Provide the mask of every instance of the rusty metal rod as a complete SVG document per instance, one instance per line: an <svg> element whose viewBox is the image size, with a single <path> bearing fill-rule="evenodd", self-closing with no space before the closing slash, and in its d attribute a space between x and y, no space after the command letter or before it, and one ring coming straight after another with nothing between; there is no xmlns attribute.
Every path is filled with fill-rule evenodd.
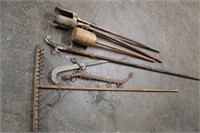
<svg viewBox="0 0 200 133"><path fill-rule="evenodd" d="M66 52L68 52L76 54L85 56L99 59L105 60L119 64L120 64L133 67L139 68L145 70L151 71L159 73L166 74L170 75L184 78L189 79L195 80L199 81L200 79L198 78L197 78L190 76L186 75L173 72L168 71L161 69L157 68L153 68L149 66L137 64L136 63L123 61L117 59L104 56L95 54L93 53L87 52L82 50L78 50L73 48L67 47L64 45L57 43L53 42L50 37L51 36L47 36L45 40L47 43L56 49L59 50Z"/></svg>
<svg viewBox="0 0 200 133"><path fill-rule="evenodd" d="M158 59L147 57L149 56L141 55L139 54L122 47L112 45L108 43L105 43L101 41L97 41L97 44L99 44L109 48L114 49L119 52L122 53L123 53L130 56L142 59L147 61L152 62L158 61Z"/></svg>
<svg viewBox="0 0 200 133"><path fill-rule="evenodd" d="M105 43L99 40L95 34L91 32L86 30L79 27L75 27L72 32L71 37L72 42L73 42L77 44L89 47L97 45L95 44L97 43L104 46L118 51L119 52L124 53L133 57L139 58L150 62L154 62L155 60L144 55L130 50L123 47L118 46L116 45L112 45L108 43Z"/></svg>
<svg viewBox="0 0 200 133"><path fill-rule="evenodd" d="M104 34L102 31L98 30L96 30L96 29L91 27L87 27L88 30L91 31L96 32L96 33L101 35L116 42L125 46L130 49L143 55L155 60L156 61L160 63L162 63L162 61L158 59L157 58L150 55L136 48L132 45L131 45L128 43L114 37L108 34Z"/></svg>
<svg viewBox="0 0 200 133"><path fill-rule="evenodd" d="M92 27L107 33L111 34L120 38L123 38L119 40L123 40L121 41L126 40L126 42L128 42L134 45L137 44L136 46L138 46L152 51L160 53L158 52L160 51L154 48L149 47L141 43L128 38L124 36L114 32L106 29L97 25L82 19L78 17L78 22L80 22L86 24L87 24Z"/></svg>
<svg viewBox="0 0 200 133"><path fill-rule="evenodd" d="M72 86L65 86L49 85L39 85L38 88L43 89L47 89L62 90L72 90L87 91L117 91L132 92L178 92L178 90L174 89L137 89L121 88L102 88L92 87L88 87Z"/></svg>

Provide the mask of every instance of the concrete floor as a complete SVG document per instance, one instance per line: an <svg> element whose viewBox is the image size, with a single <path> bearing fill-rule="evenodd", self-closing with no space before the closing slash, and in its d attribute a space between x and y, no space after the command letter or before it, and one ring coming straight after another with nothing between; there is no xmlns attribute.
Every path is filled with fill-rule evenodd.
<svg viewBox="0 0 200 133"><path fill-rule="evenodd" d="M0 34L1 40L0 50L1 55L0 72L1 80L0 84L1 88L1 132L26 132L31 131L32 126L33 92L34 48L38 44L45 49L45 54L54 67L66 64L70 64L69 58L74 56L81 62L87 62L89 58L63 53L53 54L51 48L44 42L44 38L48 35L52 36L54 40L69 45L69 31L57 29L52 25L53 18L53 11L56 6L63 7L78 13L83 18L91 21L153 47L160 49L160 54L149 53L158 57L164 62L161 64L153 64L144 62L137 59L131 58L129 60L139 63L143 63L172 71L199 77L199 20L199 1L173 1L152 2L138 1L106 0L99 2L90 0L74 1L38 1L33 2L17 1L1 1L1 30ZM58 102L44 118L41 122L41 131L52 132L156 132L199 132L199 82L141 70L111 63L107 63L102 65L88 68L87 72L107 77L125 78L129 72L134 72L134 77L124 85L128 88L174 88L180 91L177 93L160 93L92 92L70 91ZM93 81L78 80L76 83L67 83L72 85L93 86L106 87L105 83ZM118 54L98 48L88 48L89 51L111 56L122 57L122 55Z"/></svg>

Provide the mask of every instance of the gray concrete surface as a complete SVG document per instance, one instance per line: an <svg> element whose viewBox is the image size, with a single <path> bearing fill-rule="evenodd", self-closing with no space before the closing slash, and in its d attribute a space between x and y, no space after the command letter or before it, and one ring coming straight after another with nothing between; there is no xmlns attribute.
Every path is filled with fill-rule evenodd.
<svg viewBox="0 0 200 133"><path fill-rule="evenodd" d="M65 53L53 54L51 49L44 41L45 35L51 35L54 40L69 45L69 31L57 29L52 25L53 15L53 11L56 6L63 7L78 13L83 18L97 23L105 27L156 48L160 49L160 54L149 53L153 54L160 58L163 62L162 64L154 64L148 63L132 58L129 60L154 66L172 71L199 77L199 1L164 1L160 2L156 1L120 1L104 0L100 2L91 0L73 1L59 1L55 2L49 1L1 1L1 49L1 67L0 71L1 79L1 132L26 132L31 131L32 126L33 92L34 48L38 44L45 49L45 55L55 67L64 64L70 64L69 58L74 55ZM41 122L41 131L50 132L154 132L199 132L199 82L145 71L111 63L110 63L87 69L88 73L94 73L103 76L110 77L123 78L130 72L134 72L134 78L125 84L125 87L134 88L174 88L180 91L177 93L148 93L92 92L70 91L56 104ZM72 85L94 86L105 87L107 84L94 81L79 80L75 83L68 82ZM89 51L112 56L117 58L123 56L118 54L98 48L88 48ZM90 59L75 55L80 62L84 62Z"/></svg>

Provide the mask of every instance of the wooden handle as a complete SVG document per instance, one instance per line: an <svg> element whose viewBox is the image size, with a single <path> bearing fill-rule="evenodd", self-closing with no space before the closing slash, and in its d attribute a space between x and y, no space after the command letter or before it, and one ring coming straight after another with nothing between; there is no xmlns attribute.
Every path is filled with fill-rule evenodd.
<svg viewBox="0 0 200 133"><path fill-rule="evenodd" d="M74 43L79 44L83 46L87 46L90 47L95 45L97 41L97 36L93 33L89 31L85 30L81 28L76 27L76 28L73 29L72 33L71 38ZM98 41L98 43L102 45L119 51L123 53L125 53L132 56L142 59L147 61L154 62L155 60L146 56L143 55L129 50L121 47L108 44L103 43Z"/></svg>
<svg viewBox="0 0 200 133"><path fill-rule="evenodd" d="M96 35L91 32L88 31L81 28L77 28L77 27L73 29L72 33L71 38L73 42L81 45L90 47L95 45L96 43L97 38Z"/></svg>

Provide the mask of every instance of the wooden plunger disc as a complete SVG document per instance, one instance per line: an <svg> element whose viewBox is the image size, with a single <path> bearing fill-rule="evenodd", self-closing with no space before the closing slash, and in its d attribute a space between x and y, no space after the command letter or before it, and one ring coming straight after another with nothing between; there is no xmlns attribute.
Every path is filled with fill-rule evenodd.
<svg viewBox="0 0 200 133"><path fill-rule="evenodd" d="M88 47L96 45L95 44L97 39L96 35L91 32L88 31L81 28L80 28L77 27L73 29L72 33L71 38L74 43L79 44L84 46L88 46Z"/></svg>

